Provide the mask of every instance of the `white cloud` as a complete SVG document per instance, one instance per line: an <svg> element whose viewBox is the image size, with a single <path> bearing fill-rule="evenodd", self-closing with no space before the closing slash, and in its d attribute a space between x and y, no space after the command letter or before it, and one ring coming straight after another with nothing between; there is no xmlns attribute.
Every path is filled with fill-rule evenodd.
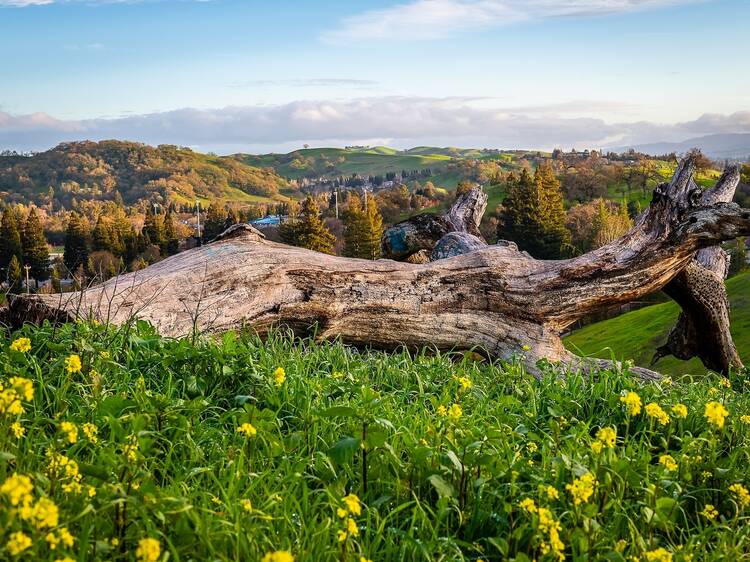
<svg viewBox="0 0 750 562"><path fill-rule="evenodd" d="M338 28L324 32L320 37L328 43L348 43L383 39L394 40L433 40L452 36L462 32L506 25L542 18L607 15L688 3L697 0L414 0L387 8L368 11L342 19Z"/></svg>
<svg viewBox="0 0 750 562"><path fill-rule="evenodd" d="M60 120L43 113L21 116L0 112L0 149L42 150L64 141L113 138L133 140L153 144L166 143L193 146L199 149L226 153L242 151L277 150L306 143L317 145L369 144L369 139L378 139L400 148L424 144L446 146L548 149L555 147L593 148L637 144L658 141L681 141L687 138L716 133L750 133L750 110L729 115L706 114L692 121L670 124L643 122L612 123L574 110L578 107L612 109L613 102L571 102L554 106L503 108L486 106L487 100L463 98L381 97L339 101L299 101L281 105L232 107L217 109L197 109L187 108L153 114L131 115L113 119Z"/></svg>

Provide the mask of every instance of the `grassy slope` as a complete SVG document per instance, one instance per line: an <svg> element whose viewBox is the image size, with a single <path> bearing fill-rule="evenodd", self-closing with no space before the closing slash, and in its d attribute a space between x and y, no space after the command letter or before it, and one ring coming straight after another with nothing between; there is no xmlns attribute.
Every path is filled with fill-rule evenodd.
<svg viewBox="0 0 750 562"><path fill-rule="evenodd" d="M633 359L637 365L648 366L656 347L663 344L679 312L679 308L674 301L651 306L608 320L587 326L568 337L565 342L568 348L586 355L608 358L613 356L618 359ZM728 280L727 286L732 308L732 333L740 355L746 361L750 360L750 271L736 276ZM706 369L698 359L686 362L670 357L660 360L656 367L660 371L674 375L706 373Z"/></svg>
<svg viewBox="0 0 750 562"><path fill-rule="evenodd" d="M10 484L0 492L0 559L49 562L67 557L81 561L132 561L140 540L153 538L170 560L258 561L274 550L290 550L296 562L356 562L362 557L380 562L558 561L555 555L542 555L540 541L549 539L536 518L518 505L527 497L545 508L556 523L564 560L646 561L645 552L662 548L675 553L674 561L748 560L749 510L738 514L729 486L749 480L750 435L740 416L750 413L750 395L725 389L710 399L721 399L731 414L722 430L713 429L702 415L715 377L684 385L641 384L626 374L602 372L599 376L534 379L515 364L489 364L458 357L358 352L337 343L294 342L274 335L265 344L248 335L188 340L158 338L145 323L119 331L77 322L57 328L28 326L14 336L0 331L0 382L15 376L31 378L34 393L23 401L25 414L0 416L0 485L14 473L30 477L30 502L46 497L60 508L54 522L72 532L74 544L51 551L43 538L50 529L36 528L16 515L9 502ZM644 403L685 404L688 416L663 427L641 415L628 418L618 397L626 390L638 392ZM80 481L51 473L47 450L67 456L79 470ZM589 471L597 482L578 505L566 486ZM596 454L591 446L600 427L616 428L617 443ZM22 557L8 555L11 533L24 532L31 540ZM66 373L63 361L71 353L81 354L83 371ZM9 350L11 340L23 334L32 340L27 354ZM340 517L337 511L359 503L342 501L347 494L356 494L363 506ZM712 523L698 514L708 502L717 507L718 519ZM658 464L660 455L669 454L680 467L676 472ZM61 422L74 423L78 429L74 444ZM258 431L249 438L236 430L247 422ZM98 429L96 443L83 432L84 423ZM26 436L14 437L9 425L18 420ZM355 534L338 540L349 518ZM285 380L277 382L273 373L278 366L286 370Z"/></svg>

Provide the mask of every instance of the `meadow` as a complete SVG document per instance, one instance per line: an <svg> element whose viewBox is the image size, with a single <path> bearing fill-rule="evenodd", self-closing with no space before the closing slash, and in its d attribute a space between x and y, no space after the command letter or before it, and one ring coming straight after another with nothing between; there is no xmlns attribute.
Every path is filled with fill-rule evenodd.
<svg viewBox="0 0 750 562"><path fill-rule="evenodd" d="M294 340L279 333L263 341L252 335L228 333L219 338L165 339L144 323L118 328L79 322L58 327L46 325L0 335L0 560L73 561L101 560L366 561L592 560L629 561L750 560L750 405L747 376L684 378L643 384L625 370L599 372L591 377L543 365L544 378L536 380L521 367L523 349L508 363L481 361L462 355L367 352L339 344Z"/></svg>

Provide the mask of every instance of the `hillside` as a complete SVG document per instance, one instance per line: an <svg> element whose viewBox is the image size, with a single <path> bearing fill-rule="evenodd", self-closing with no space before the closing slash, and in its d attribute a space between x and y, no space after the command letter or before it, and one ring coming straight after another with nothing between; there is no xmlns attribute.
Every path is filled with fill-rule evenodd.
<svg viewBox="0 0 750 562"><path fill-rule="evenodd" d="M189 149L168 145L153 147L137 143L118 141L64 143L52 149L29 157L16 155L0 156L0 196L7 201L46 204L52 196L60 206L69 208L73 199L82 200L114 200L118 191L125 203L131 204L144 199L162 202L191 203L197 200L220 199L226 201L250 203L286 199L279 191L287 187L287 182L271 170L251 166L233 157L220 157L193 152Z"/></svg>
<svg viewBox="0 0 750 562"><path fill-rule="evenodd" d="M608 320L587 326L575 332L565 340L566 347L578 353L605 358L632 359L636 365L647 367L656 347L663 344L680 311L678 306L674 301L651 306ZM735 276L727 281L727 288L731 303L732 325L732 333L740 355L746 362L750 362L750 272ZM669 357L661 359L656 366L657 370L676 376L686 373L691 374L702 374L707 371L700 361L696 359L686 362Z"/></svg>
<svg viewBox="0 0 750 562"><path fill-rule="evenodd" d="M692 138L679 142L670 142L650 143L616 148L615 151L625 151L631 148L647 154L667 154L673 152L679 154L684 153L693 148L700 148L708 157L720 160L725 159L745 161L750 157L750 134L744 133L729 133L725 134L715 134Z"/></svg>

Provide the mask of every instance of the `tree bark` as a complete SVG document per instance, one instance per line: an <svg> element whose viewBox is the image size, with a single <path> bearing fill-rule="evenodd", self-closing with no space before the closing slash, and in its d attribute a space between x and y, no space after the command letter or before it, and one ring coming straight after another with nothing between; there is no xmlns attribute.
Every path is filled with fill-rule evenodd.
<svg viewBox="0 0 750 562"><path fill-rule="evenodd" d="M319 341L338 337L346 343L383 349L431 347L443 350L475 350L504 360L522 354L531 370L539 359L582 365L581 360L565 350L559 335L565 328L583 316L614 304L630 302L662 288L692 263L696 251L750 233L750 212L732 203L718 202L702 205L700 192L692 181L693 162L682 161L671 183L656 188L652 203L629 232L616 241L577 258L557 261L536 260L509 244L488 247L421 265L387 260L371 261L331 256L267 241L260 232L246 225L235 226L209 245L178 254L151 266L84 291L62 295L19 296L10 303L9 317L13 322L89 318L121 325L136 317L151 322L164 335L171 337L249 327L263 334L274 326L287 326L298 335L314 335ZM645 378L659 375L650 370L636 369Z"/></svg>

